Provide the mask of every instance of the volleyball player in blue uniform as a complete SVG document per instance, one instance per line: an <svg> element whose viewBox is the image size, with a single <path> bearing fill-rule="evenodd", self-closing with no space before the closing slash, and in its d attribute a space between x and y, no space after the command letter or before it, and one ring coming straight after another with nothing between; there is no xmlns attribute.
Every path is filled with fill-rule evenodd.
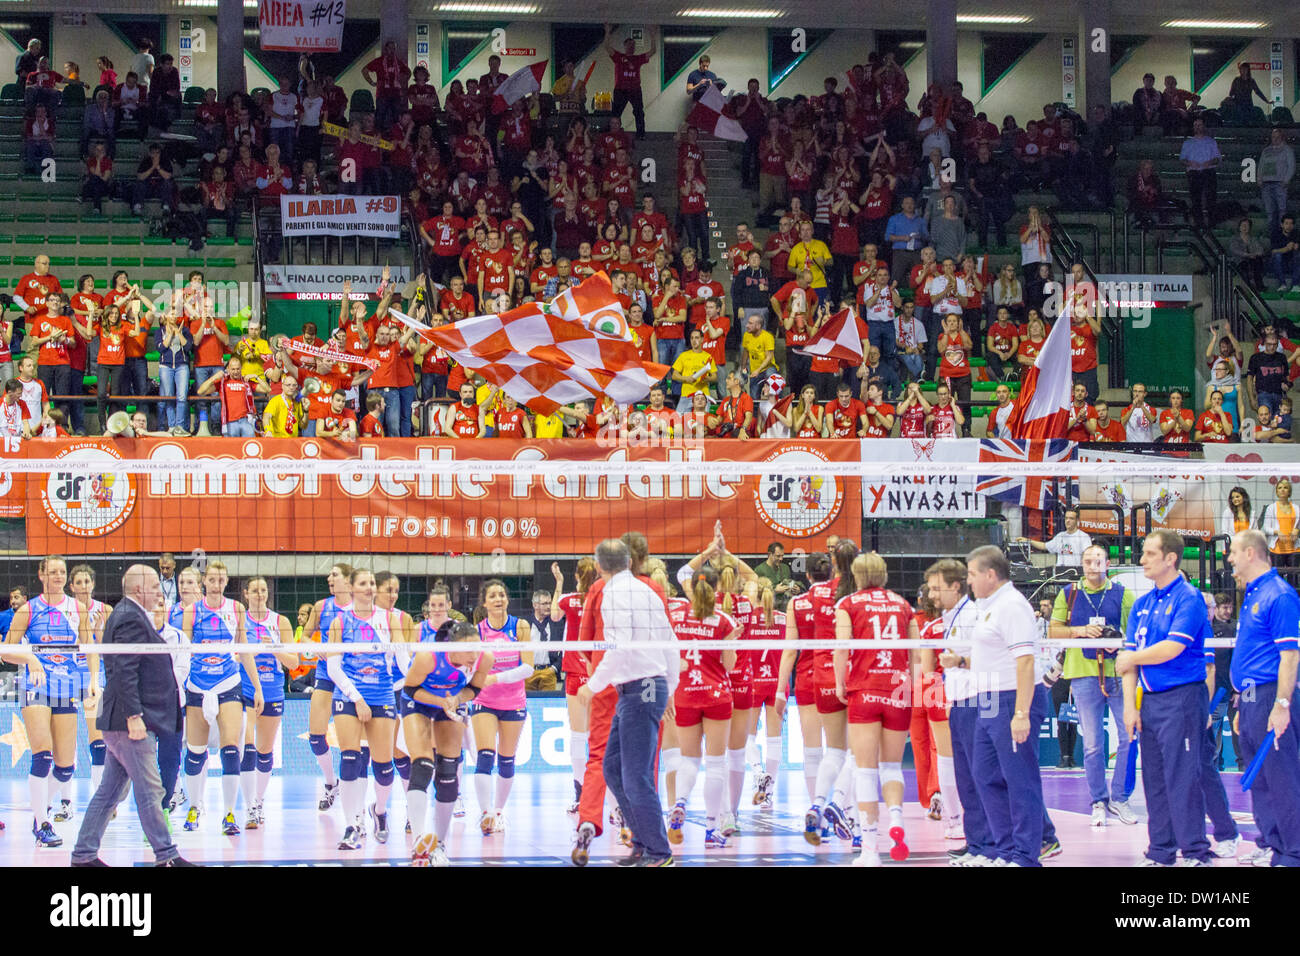
<svg viewBox="0 0 1300 956"><path fill-rule="evenodd" d="M396 607L400 593L400 579L391 571L381 571L376 574L376 606L390 612L393 617L394 632L393 637L396 642L414 644L417 639L417 629L414 621L409 614ZM403 724L401 720L400 694L405 682L405 675L411 663L410 651L397 650L392 656L390 663L390 673L393 683L395 704L398 708L399 718L394 724L395 735L394 746L394 768L404 790L408 786L411 761L405 747ZM388 834L386 814L381 815L373 803L370 808L370 815L375 826L376 836L380 843L386 842ZM407 834L412 831L409 815L405 827Z"/></svg>
<svg viewBox="0 0 1300 956"><path fill-rule="evenodd" d="M245 829L257 829L264 823L263 798L272 775L274 746L283 715L285 695L284 671L298 667L298 655L286 651L254 654L257 676L265 703L261 715L253 716L254 686L241 669L241 693L245 711L244 749L240 767L240 784L247 814ZM293 643L293 632L287 619L268 607L269 587L267 580L259 575L247 579L244 588L246 607L244 623L247 643Z"/></svg>
<svg viewBox="0 0 1300 956"><path fill-rule="evenodd" d="M79 601L65 593L67 570L64 558L52 555L41 560L38 571L43 591L16 611L6 638L7 645L27 645L32 649L4 653L6 662L24 665L19 686L22 715L32 756L28 782L35 840L38 847L57 847L63 844L49 820L50 777L52 768L58 782L71 777L75 756L77 723L76 702L81 699L93 707L100 697L98 655L83 655L67 645L91 642L90 614Z"/></svg>
<svg viewBox="0 0 1300 956"><path fill-rule="evenodd" d="M391 651L380 652L328 654L327 661L328 675L333 684L333 714L341 752L339 773L346 828L338 849L359 849L363 841L362 817L365 807L365 778L361 776L361 738L363 729L369 742L376 788L376 816L384 814L395 771L393 764L394 723L397 717L392 679ZM350 645L393 643L396 616L375 604L375 577L368 569L354 569L351 575L352 609L336 615L330 627L328 643Z"/></svg>
<svg viewBox="0 0 1300 956"><path fill-rule="evenodd" d="M331 716L334 685L328 674L326 659L322 656L317 658L309 715L309 745L324 775L324 793L318 804L319 812L326 812L332 807L339 793L339 785L326 735ZM303 632L311 640L323 643L327 638L332 624L337 615L351 607L350 577L353 569L347 564L332 565L327 578L330 596L315 603Z"/></svg>
<svg viewBox="0 0 1300 956"><path fill-rule="evenodd" d="M96 600L93 595L95 579L94 570L88 565L82 564L73 567L69 573L69 589L72 595L86 610L90 624L90 641L99 643L104 625L112 608L103 602ZM91 793L98 789L106 759L106 748L101 731L96 727L96 706L86 706L83 713L87 730L88 747L91 759ZM57 795L58 807L53 818L54 822L65 822L74 819L71 797L76 760L71 768L56 768L55 785L51 788L50 801L52 806ZM78 654L77 661L83 686L90 686L89 655ZM103 686L102 670L96 677L97 686Z"/></svg>
<svg viewBox="0 0 1300 956"><path fill-rule="evenodd" d="M233 813L239 785L240 752L238 747L244 719L241 670L253 685L253 713L260 716L265 702L252 653L234 654L213 649L205 652L196 646L191 652L190 669L185 688L187 748L185 766L190 802L183 829L198 830L203 803L204 781L211 722L217 723L222 767L223 833L232 836L240 832ZM224 563L212 560L203 574L205 597L184 612L181 631L193 645L244 643L246 608L223 594L229 578Z"/></svg>
<svg viewBox="0 0 1300 956"><path fill-rule="evenodd" d="M473 700L486 685L495 659L490 652L435 650L435 645L478 639L478 628L465 622L448 620L436 629L426 621L420 625L420 644L428 648L417 652L407 673L401 697L404 734L412 759L410 787L407 794L408 815L417 838L412 851L412 866L449 866L445 843L459 794L459 767L466 724L461 712L463 705ZM435 783L435 823L433 832L426 831L429 782Z"/></svg>

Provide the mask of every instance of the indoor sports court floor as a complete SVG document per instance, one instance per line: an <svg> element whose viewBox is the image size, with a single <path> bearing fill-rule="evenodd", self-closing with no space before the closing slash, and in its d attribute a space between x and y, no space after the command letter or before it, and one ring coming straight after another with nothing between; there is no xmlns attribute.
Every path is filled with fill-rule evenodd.
<svg viewBox="0 0 1300 956"><path fill-rule="evenodd" d="M220 815L209 808L197 833L181 831L182 813L173 814L179 848L188 859L212 865L406 865L411 839L403 834L404 804L400 788L394 788L388 844L380 846L369 833L364 849L356 853L336 849L343 827L339 804L324 815L315 810L321 787L319 776L275 776L266 797L266 827L227 838L220 833ZM484 837L479 833L472 785L465 781L467 815L455 821L448 848L453 865L568 866L574 824L565 812L573 792L567 774L539 773L518 776L508 804L506 833ZM802 836L806 791L802 774L792 771L781 774L774 811L765 813L750 807L748 788L740 812L742 830L726 848L705 851L701 798L689 815L683 844L676 848L678 865L843 865L854 857L849 844L831 838L815 849ZM1131 802L1141 819L1137 826L1125 826L1112 817L1106 829L1090 828L1087 792L1083 771L1045 770L1043 789L1065 851L1048 866L1131 866L1139 861L1147 842L1141 788ZM89 780L77 780L75 820L53 825L66 842L58 849L36 849L31 834L25 782L0 784L0 816L7 828L0 836L0 866L67 866L80 823L80 813L90 796ZM945 865L954 841L944 841L941 823L928 820L915 800L913 774L908 770L905 815L911 858L904 865ZM153 857L141 834L130 797L105 835L100 858L113 866L150 865ZM1245 837L1254 838L1248 794L1241 793L1239 773L1223 774L1231 808ZM609 865L626 853L608 827L593 845L590 866ZM208 779L207 801L219 800L219 781ZM886 866L893 866L884 850L890 841L882 834L881 847ZM1216 866L1234 866L1232 860L1216 860ZM236 816L243 823L242 801Z"/></svg>

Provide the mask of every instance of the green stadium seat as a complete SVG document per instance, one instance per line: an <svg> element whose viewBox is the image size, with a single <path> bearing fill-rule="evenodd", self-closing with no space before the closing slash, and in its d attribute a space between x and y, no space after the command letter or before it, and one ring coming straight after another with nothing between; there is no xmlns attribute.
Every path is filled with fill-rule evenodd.
<svg viewBox="0 0 1300 956"><path fill-rule="evenodd" d="M51 213L46 218L49 223L69 224L81 222L81 217L75 214L69 213Z"/></svg>
<svg viewBox="0 0 1300 956"><path fill-rule="evenodd" d="M971 357L968 362L972 368L987 367L987 362L984 358L978 357Z"/></svg>
<svg viewBox="0 0 1300 956"><path fill-rule="evenodd" d="M82 267L94 268L108 266L108 261L107 257L88 256L79 256L77 259L77 266Z"/></svg>
<svg viewBox="0 0 1300 956"><path fill-rule="evenodd" d="M126 245L137 246L141 244L141 237L138 235L128 235L114 234L111 238L111 244L116 245Z"/></svg>
<svg viewBox="0 0 1300 956"><path fill-rule="evenodd" d="M94 288L98 290L108 290L109 279L95 279Z"/></svg>
<svg viewBox="0 0 1300 956"><path fill-rule="evenodd" d="M138 268L141 264L141 258L137 256L133 257L120 257L114 256L111 260L111 265L115 268Z"/></svg>
<svg viewBox="0 0 1300 956"><path fill-rule="evenodd" d="M205 88L197 86L191 86L186 89L183 99L184 105L199 105L204 101L205 95Z"/></svg>
<svg viewBox="0 0 1300 956"><path fill-rule="evenodd" d="M194 268L215 267L211 260L199 257L185 257L175 257L175 266L178 268Z"/></svg>
<svg viewBox="0 0 1300 956"><path fill-rule="evenodd" d="M23 103L23 92L17 83L9 83L0 88L0 102L5 103Z"/></svg>
<svg viewBox="0 0 1300 956"><path fill-rule="evenodd" d="M86 87L81 84L70 83L64 87L62 94L61 109L84 109L86 102Z"/></svg>
<svg viewBox="0 0 1300 956"><path fill-rule="evenodd" d="M26 234L20 234L14 237L14 241L19 244L28 245L41 245L45 243L46 237L42 235Z"/></svg>
<svg viewBox="0 0 1300 956"><path fill-rule="evenodd" d="M72 267L76 265L76 257L70 256L50 256L50 263L51 267Z"/></svg>
<svg viewBox="0 0 1300 956"><path fill-rule="evenodd" d="M105 235L81 235L79 241L81 245L108 246L111 237Z"/></svg>
<svg viewBox="0 0 1300 956"><path fill-rule="evenodd" d="M375 105L373 97L370 91L365 89L356 89L352 95L349 104L349 117L353 112L371 113L375 112Z"/></svg>
<svg viewBox="0 0 1300 956"><path fill-rule="evenodd" d="M5 267L9 267L12 263L12 256L0 256L0 266Z"/></svg>
<svg viewBox="0 0 1300 956"><path fill-rule="evenodd" d="M44 237L44 242L51 245L76 245L78 241L78 237L74 236L54 235L48 235Z"/></svg>
<svg viewBox="0 0 1300 956"><path fill-rule="evenodd" d="M201 259L193 260L200 266L206 265L208 268L217 269L232 269L237 267L237 261L232 257L212 257L205 260ZM182 262L179 258L176 263L181 266ZM189 260L186 260L184 264L189 266Z"/></svg>
<svg viewBox="0 0 1300 956"><path fill-rule="evenodd" d="M170 246L174 244L173 240L164 236L146 236L141 239L142 244L148 246Z"/></svg>
<svg viewBox="0 0 1300 956"><path fill-rule="evenodd" d="M237 244L237 239L233 237L221 236L215 236L206 240L206 244L210 246L217 246L221 247L228 246L233 246Z"/></svg>
<svg viewBox="0 0 1300 956"><path fill-rule="evenodd" d="M142 266L145 268L173 268L173 261L171 257L151 257L147 256L143 258Z"/></svg>

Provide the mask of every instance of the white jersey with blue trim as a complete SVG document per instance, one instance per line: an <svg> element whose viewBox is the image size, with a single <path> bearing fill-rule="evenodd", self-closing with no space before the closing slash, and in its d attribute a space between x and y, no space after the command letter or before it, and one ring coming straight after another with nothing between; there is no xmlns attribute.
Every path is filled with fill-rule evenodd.
<svg viewBox="0 0 1300 956"><path fill-rule="evenodd" d="M192 641L195 645L209 643L233 643L238 632L239 613L235 601L224 597L221 604L216 610L208 606L205 599L194 605L194 618L192 628ZM208 691L237 676L241 668L234 654L229 652L207 651L195 648L192 653L189 675L189 685L197 691Z"/></svg>
<svg viewBox="0 0 1300 956"><path fill-rule="evenodd" d="M393 704L392 667L392 652L378 653L343 653L341 662L344 672L369 706ZM341 612L339 618L341 626L340 642L345 644L392 643L389 611L375 607L366 619L353 610ZM343 698L337 687L334 693L335 698Z"/></svg>
<svg viewBox="0 0 1300 956"><path fill-rule="evenodd" d="M280 662L273 652L254 654L255 667L265 702L284 700L283 676ZM245 611L245 639L247 643L261 643L276 642L280 641L279 614L269 609L261 621L255 619L251 611ZM244 669L240 666L241 688L244 697L254 699L255 691Z"/></svg>

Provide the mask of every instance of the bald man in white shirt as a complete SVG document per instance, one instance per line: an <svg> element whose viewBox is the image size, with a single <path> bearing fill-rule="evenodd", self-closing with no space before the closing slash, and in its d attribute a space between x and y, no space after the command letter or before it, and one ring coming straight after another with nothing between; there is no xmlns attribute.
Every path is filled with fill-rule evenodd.
<svg viewBox="0 0 1300 956"><path fill-rule="evenodd" d="M672 717L672 698L679 680L681 660L677 648L641 649L637 645L646 642L677 642L663 603L656 592L631 574L628 546L618 539L608 539L599 544L594 555L604 585L601 595L600 614L603 640L613 644L576 696L585 707L593 695L613 685L619 694L603 762L603 777L615 797L633 836L633 851L621 865L650 866L673 866L674 862L667 837L654 766L660 722L666 714Z"/></svg>

